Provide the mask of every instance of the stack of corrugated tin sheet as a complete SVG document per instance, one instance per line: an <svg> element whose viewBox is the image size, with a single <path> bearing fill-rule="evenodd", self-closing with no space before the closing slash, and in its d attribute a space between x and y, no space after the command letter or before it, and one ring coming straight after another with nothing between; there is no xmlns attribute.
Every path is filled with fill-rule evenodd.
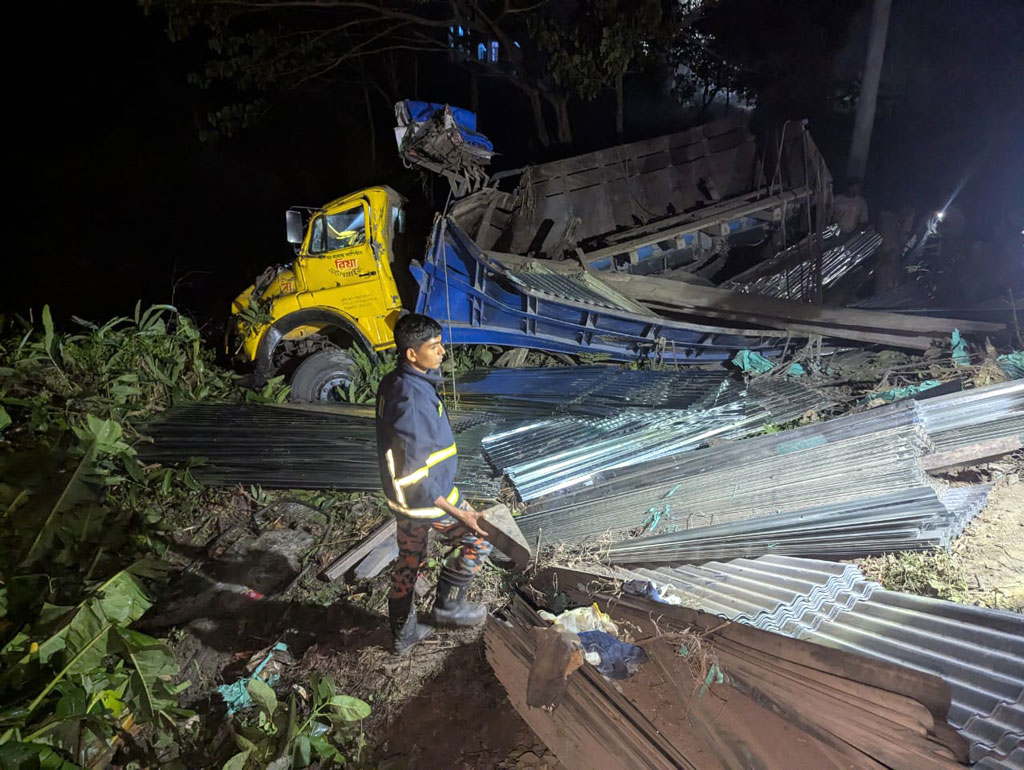
<svg viewBox="0 0 1024 770"><path fill-rule="evenodd" d="M1024 763L1024 621L1023 615L888 591L866 579L854 565L774 555L679 568L635 569L635 577L650 581L661 599L700 609L765 630L896 663L940 676L949 684L953 696L948 719L971 744L970 757L973 762L985 761L988 767L1021 767Z"/></svg>
<svg viewBox="0 0 1024 770"><path fill-rule="evenodd" d="M143 427L142 432L154 442L140 442L136 447L145 462L186 462L196 457L204 460L191 471L202 482L213 485L256 484L269 488L313 489L326 488L357 491L381 489L376 456L373 406L353 405L287 405L198 403L174 408ZM478 442L494 428L475 414L466 419L453 417L453 428L460 446L460 490L475 499L496 499L502 483L483 458Z"/></svg>
<svg viewBox="0 0 1024 770"><path fill-rule="evenodd" d="M1008 436L1024 436L1024 379L1016 379L1008 382L981 388L963 391L917 402L917 409L929 434L936 446L936 451L944 451Z"/></svg>
<svg viewBox="0 0 1024 770"><path fill-rule="evenodd" d="M940 441L944 451L1021 433L1024 419L1024 383L1020 380L921 401L906 401L775 434L728 442L680 455L590 473L586 484L531 500L528 512L518 520L527 537L581 542L610 531L619 539L640 533L662 537L619 545L614 552L616 561L688 561L772 552L843 557L896 549L925 548L948 544L984 506L988 490L947 491L926 472L925 461ZM651 546L646 558L639 550Z"/></svg>
<svg viewBox="0 0 1024 770"><path fill-rule="evenodd" d="M456 385L459 406L487 409L501 406L504 410L510 402L541 407L543 413L607 414L623 408L649 408L684 409L714 397L729 379L728 373L720 368L712 371L690 368L659 370L629 370L618 366L594 365L572 367L513 368L477 369L458 375ZM450 379L443 384L447 392L451 390Z"/></svg>
<svg viewBox="0 0 1024 770"><path fill-rule="evenodd" d="M776 441L777 435L759 437L693 453L719 455L717 459L702 458L687 463L682 472L672 473L663 468L660 481L639 489L623 485L607 497L560 505L557 497L541 509L519 517L520 527L528 537L534 537L543 529L545 541L560 540L577 543L607 531L623 533L643 528L649 531L698 528L847 500L876 496L931 484L918 459L930 450L930 442L918 426L909 425L828 442L795 436L784 442ZM733 454L732 462L722 462L724 455L750 444L754 452ZM768 444L773 452L760 452L759 444Z"/></svg>
<svg viewBox="0 0 1024 770"><path fill-rule="evenodd" d="M769 514L736 522L667 533L618 542L611 546L605 558L608 563L679 564L766 554L810 555L846 558L885 551L924 550L948 546L987 502L990 486L985 484L947 490L940 496L932 487L921 487L801 509L790 513Z"/></svg>
<svg viewBox="0 0 1024 770"><path fill-rule="evenodd" d="M595 474L682 453L721 439L738 438L762 429L766 424L785 422L830 404L823 396L797 383L783 380L756 381L746 385L722 379L715 388L703 383L704 393L685 409L659 407L684 400L664 389L666 372L622 372L631 375L656 375L646 393L639 392L634 381L648 378L628 377L617 388L603 382L581 406L577 398L562 408L594 415L555 416L516 424L483 439L484 450L494 467L508 476L522 500L527 501L589 482ZM628 399L608 400L612 392L619 393L630 384ZM638 400L646 403L644 410L631 407Z"/></svg>

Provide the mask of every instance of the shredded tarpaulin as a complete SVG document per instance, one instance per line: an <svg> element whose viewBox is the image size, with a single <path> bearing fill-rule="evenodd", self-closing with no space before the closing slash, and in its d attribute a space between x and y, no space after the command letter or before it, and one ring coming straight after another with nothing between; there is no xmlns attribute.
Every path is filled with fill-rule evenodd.
<svg viewBox="0 0 1024 770"><path fill-rule="evenodd" d="M578 636L587 654L586 660L589 664L592 655L596 653L599 657L599 662L594 664L599 673L611 679L624 679L634 675L648 658L647 653L641 647L621 641L610 634L599 630L579 632Z"/></svg>
<svg viewBox="0 0 1024 770"><path fill-rule="evenodd" d="M954 363L959 366L966 366L970 364L970 359L966 347L966 342L962 337L958 329L954 329L951 336L951 353Z"/></svg>
<svg viewBox="0 0 1024 770"><path fill-rule="evenodd" d="M862 399L863 404L876 399L880 399L886 402L891 402L906 398L925 390L939 386L941 382L934 380L927 380L919 384L893 388L887 390L869 394Z"/></svg>
<svg viewBox="0 0 1024 770"><path fill-rule="evenodd" d="M723 683L724 679L724 674L720 666L716 663L712 663L709 667L697 697L702 697L713 683ZM678 654L684 658L689 656L689 648L685 643L681 643L678 650Z"/></svg>
<svg viewBox="0 0 1024 770"><path fill-rule="evenodd" d="M658 587L652 582L640 579L635 579L622 583L622 589L624 593L641 596L663 604L679 605L683 603L675 588L669 585Z"/></svg>
<svg viewBox="0 0 1024 770"><path fill-rule="evenodd" d="M539 612L541 618L565 630L577 633L594 630L603 630L614 636L619 634L618 628L607 614L602 612L596 603L586 607L581 607L567 610L556 616L543 610Z"/></svg>
<svg viewBox="0 0 1024 770"><path fill-rule="evenodd" d="M731 361L746 374L755 373L764 373L773 370L776 365L759 353L749 350L740 350ZM786 374L794 377L806 374L805 368L799 362L793 362L787 367Z"/></svg>
<svg viewBox="0 0 1024 770"><path fill-rule="evenodd" d="M732 358L732 363L742 370L745 373L762 373L770 371L774 365L766 358L762 355L754 351L748 350L741 350Z"/></svg>
<svg viewBox="0 0 1024 770"><path fill-rule="evenodd" d="M264 679L269 685L273 686L279 677L277 673L265 678L260 675L273 658L275 652L288 652L287 644L279 641L267 654L250 676L240 678L229 684L217 686L218 691L227 705L227 713L231 715L252 705L252 700L248 688L248 682L257 677Z"/></svg>
<svg viewBox="0 0 1024 770"><path fill-rule="evenodd" d="M1014 351L1010 353L998 356L996 360L998 365L1007 376L1013 379L1024 378L1024 351Z"/></svg>

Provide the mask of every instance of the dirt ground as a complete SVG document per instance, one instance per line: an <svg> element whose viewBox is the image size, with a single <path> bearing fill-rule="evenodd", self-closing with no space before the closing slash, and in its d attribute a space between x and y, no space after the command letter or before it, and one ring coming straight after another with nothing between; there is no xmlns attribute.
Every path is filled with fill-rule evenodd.
<svg viewBox="0 0 1024 770"><path fill-rule="evenodd" d="M993 604L1002 608L1024 613L1024 482L1016 472L1002 478L993 489L988 504L964 533L957 546L967 576L968 590L994 598Z"/></svg>
<svg viewBox="0 0 1024 770"><path fill-rule="evenodd" d="M325 581L317 577L322 569L376 523L371 517L347 517L331 532L324 530L323 522L296 509L293 516L266 517L258 528L244 514L220 526L225 535L211 549L180 542L174 550L181 565L193 561L192 567L178 577L144 624L149 632L167 635L181 667L181 679L191 683L183 695L183 705L207 716L187 760L197 766L218 766L233 750L232 721L216 688L246 674L277 641L286 643L289 651L274 658L279 664L279 693L294 685L307 688L313 674L330 675L340 691L367 701L373 710L363 726L366 742L361 766L399 770L482 770L494 768L557 768L557 762L514 710L484 657L481 630L441 631L421 644L413 655L397 660L388 650L390 636L385 615L389 570L367 582ZM490 603L503 601L505 573L489 566L472 593ZM418 606L423 613L429 610L436 573L447 550L435 541ZM329 539L335 546L320 551L314 564L303 571L303 557L313 543Z"/></svg>

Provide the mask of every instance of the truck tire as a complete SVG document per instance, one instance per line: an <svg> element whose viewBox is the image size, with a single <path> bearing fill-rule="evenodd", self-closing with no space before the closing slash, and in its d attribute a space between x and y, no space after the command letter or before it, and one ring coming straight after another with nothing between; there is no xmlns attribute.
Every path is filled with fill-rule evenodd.
<svg viewBox="0 0 1024 770"><path fill-rule="evenodd" d="M347 390L348 386L357 377L357 367L352 357L347 351L336 348L330 348L310 355L299 364L291 378L290 400L294 402L310 403L321 402L336 402L340 401L336 388Z"/></svg>

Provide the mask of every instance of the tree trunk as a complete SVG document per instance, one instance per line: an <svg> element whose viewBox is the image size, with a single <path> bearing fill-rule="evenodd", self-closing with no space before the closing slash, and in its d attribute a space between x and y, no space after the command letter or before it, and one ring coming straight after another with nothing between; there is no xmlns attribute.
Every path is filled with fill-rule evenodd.
<svg viewBox="0 0 1024 770"><path fill-rule="evenodd" d="M547 129L543 114L543 106L541 102L540 95L537 89L529 89L528 94L534 118L536 131L538 139L544 148L549 147L551 142Z"/></svg>
<svg viewBox="0 0 1024 770"><path fill-rule="evenodd" d="M561 144L567 145L572 143L572 134L570 121L567 107L568 101L568 96L562 93L545 93L545 96L555 111L557 123L557 141Z"/></svg>
<svg viewBox="0 0 1024 770"><path fill-rule="evenodd" d="M862 178L865 173L874 120L878 89L883 63L891 4L891 0L874 0L872 18L864 71L857 107L847 171L848 178Z"/></svg>
<svg viewBox="0 0 1024 770"><path fill-rule="evenodd" d="M616 90L616 134L620 141L624 131L624 73L619 73L616 78L615 90Z"/></svg>

